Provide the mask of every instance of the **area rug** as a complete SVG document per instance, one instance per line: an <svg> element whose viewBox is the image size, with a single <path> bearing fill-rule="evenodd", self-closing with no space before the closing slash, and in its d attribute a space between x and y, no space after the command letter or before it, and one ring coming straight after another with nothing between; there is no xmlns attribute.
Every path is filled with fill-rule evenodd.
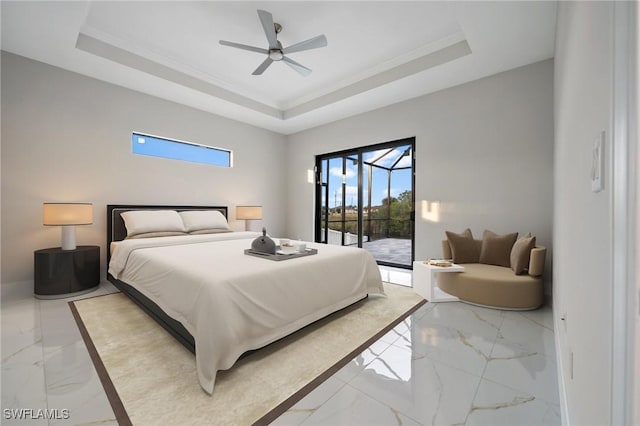
<svg viewBox="0 0 640 426"><path fill-rule="evenodd" d="M426 302L410 288L384 283L386 296L372 296L310 325L287 337L240 359L231 369L218 372L213 395L205 394L198 382L194 356L122 293L118 293L70 302L71 309L120 425L201 424L234 425L268 424Z"/></svg>

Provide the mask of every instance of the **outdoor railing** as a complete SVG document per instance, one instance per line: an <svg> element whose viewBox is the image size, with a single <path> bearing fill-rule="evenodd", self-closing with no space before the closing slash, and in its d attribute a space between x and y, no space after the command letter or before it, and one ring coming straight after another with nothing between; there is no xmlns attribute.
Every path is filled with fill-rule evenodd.
<svg viewBox="0 0 640 426"><path fill-rule="evenodd" d="M365 219L363 221L363 231L364 237L363 241L372 241L387 238L411 239L412 224L409 219L404 220L394 219ZM334 231L338 236L329 238L337 238L337 240L329 241L330 244L340 244L341 240L340 235L342 231L344 222L345 240L345 245L349 245L352 243L347 243L347 235L351 235L349 241L356 240L351 244L357 244L358 225L356 220L329 220L328 224L330 232ZM322 231L324 236L324 227Z"/></svg>

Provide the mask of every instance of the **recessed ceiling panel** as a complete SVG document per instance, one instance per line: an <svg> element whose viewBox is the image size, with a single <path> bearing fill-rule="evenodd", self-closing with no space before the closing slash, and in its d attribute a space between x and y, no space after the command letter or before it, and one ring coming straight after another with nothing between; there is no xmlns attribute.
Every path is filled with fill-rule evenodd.
<svg viewBox="0 0 640 426"><path fill-rule="evenodd" d="M554 48L556 3L539 1L456 2L413 1L347 2L299 1L272 2L162 1L61 1L39 2L2 0L2 49L6 51L138 91L279 132L288 134L552 57ZM265 58L261 54L219 45L220 39L266 48L267 41L257 13L258 9L268 10L283 28L278 37L284 47L321 34L327 35L327 47L290 54L290 58L313 70L309 76L303 77L282 63L274 63L260 76L250 75ZM448 60L433 60L445 52L449 53Z"/></svg>
<svg viewBox="0 0 640 426"><path fill-rule="evenodd" d="M460 32L453 4L443 2L169 2L93 2L81 32L141 56L198 76L222 87L228 88L283 110L305 95L352 82L358 77L385 64L391 67L421 54L420 50L443 38ZM283 64L273 64L261 77L250 74L265 59L264 55L219 45L221 39L267 49L268 44L257 14L258 9L268 10L283 28L278 37L284 47L324 33L328 40L328 47L290 54L291 58L314 70L308 77L302 77Z"/></svg>

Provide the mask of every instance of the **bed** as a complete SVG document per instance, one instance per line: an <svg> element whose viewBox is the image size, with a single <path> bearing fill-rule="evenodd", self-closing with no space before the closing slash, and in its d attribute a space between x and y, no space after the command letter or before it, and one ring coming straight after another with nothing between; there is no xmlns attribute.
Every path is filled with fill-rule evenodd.
<svg viewBox="0 0 640 426"><path fill-rule="evenodd" d="M244 251L259 234L251 232L218 232L166 233L156 237L145 237L158 232L141 233L142 238L126 238L128 230L132 232L132 215L148 217L165 212L174 220L176 212L184 218L185 227L189 227L187 217L211 217L216 210L226 223L227 208L218 206L107 205L108 222L107 233L108 279L195 354L199 383L206 392L213 393L217 371L229 369L243 353L263 347L359 300L370 294L384 294L377 263L366 250L348 247L331 246L307 242L307 247L318 249L318 254L279 262L245 255Z"/></svg>

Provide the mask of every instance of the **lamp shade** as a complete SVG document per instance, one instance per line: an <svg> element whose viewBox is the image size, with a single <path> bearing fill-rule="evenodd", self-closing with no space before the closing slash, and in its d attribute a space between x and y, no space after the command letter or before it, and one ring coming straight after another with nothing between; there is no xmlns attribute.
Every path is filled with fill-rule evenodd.
<svg viewBox="0 0 640 426"><path fill-rule="evenodd" d="M257 220L262 219L262 206L236 206L236 219L241 220Z"/></svg>
<svg viewBox="0 0 640 426"><path fill-rule="evenodd" d="M82 225L88 225L93 223L92 203L43 203L43 224L49 226Z"/></svg>

